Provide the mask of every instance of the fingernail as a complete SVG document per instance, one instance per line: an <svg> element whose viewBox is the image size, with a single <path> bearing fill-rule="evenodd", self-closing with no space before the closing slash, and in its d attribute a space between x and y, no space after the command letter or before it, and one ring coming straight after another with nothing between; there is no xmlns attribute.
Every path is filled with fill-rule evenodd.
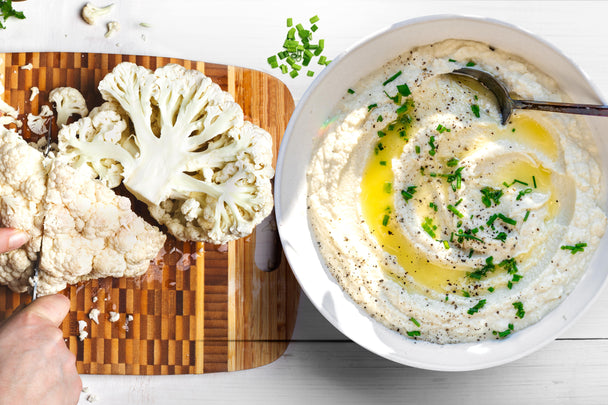
<svg viewBox="0 0 608 405"><path fill-rule="evenodd" d="M26 233L22 232L17 232L15 233L9 237L8 242L8 248L11 249L15 249L19 247L25 243L29 240L29 236Z"/></svg>

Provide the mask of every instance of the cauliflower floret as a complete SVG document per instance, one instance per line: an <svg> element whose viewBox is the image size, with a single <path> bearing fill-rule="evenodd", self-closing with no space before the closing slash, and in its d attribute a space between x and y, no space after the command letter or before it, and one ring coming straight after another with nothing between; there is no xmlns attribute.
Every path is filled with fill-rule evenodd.
<svg viewBox="0 0 608 405"><path fill-rule="evenodd" d="M29 113L27 117L27 125L31 132L40 135L46 134L48 130L47 125L49 118L54 114L48 105L42 105L39 115L34 115Z"/></svg>
<svg viewBox="0 0 608 405"><path fill-rule="evenodd" d="M30 240L21 248L0 255L0 284L6 284L15 292L25 292L29 286L29 279L33 274L33 267L40 249L43 215L43 200L45 192L46 171L43 164L43 154L31 147L15 132L0 126L0 227L10 227L22 230L28 233Z"/></svg>
<svg viewBox="0 0 608 405"><path fill-rule="evenodd" d="M87 3L82 10L81 15L84 21L91 25L96 24L99 19L104 16L110 13L114 8L114 4L110 4L104 7L100 7L96 6L91 3Z"/></svg>
<svg viewBox="0 0 608 405"><path fill-rule="evenodd" d="M107 169L111 167L119 170L125 186L139 199L147 204L153 217L180 240L201 240L219 244L248 235L272 210L271 178L275 174L272 165L272 140L267 132L244 120L242 110L229 93L223 91L201 72L171 64L153 71L126 61L120 64L100 82L99 89L104 99L120 107L129 118L134 134L130 136L121 136L121 141L103 139L99 131L92 136L88 124L74 123L60 133L60 150L65 151L75 168L87 164L107 185L116 186L116 172Z"/></svg>
<svg viewBox="0 0 608 405"><path fill-rule="evenodd" d="M52 90L49 94L49 100L53 103L57 113L57 126L60 128L66 124L71 115L76 114L82 117L87 116L88 112L85 99L77 89L69 87L60 87Z"/></svg>
<svg viewBox="0 0 608 405"><path fill-rule="evenodd" d="M116 195L113 191L96 181L90 179L57 158L53 162L48 176L44 227L38 287L38 294L43 295L55 293L65 288L67 284L72 284L82 281L110 276L117 277L133 277L143 274L164 243L165 237L157 228L148 224L131 210L129 200ZM131 238L128 246L120 243L127 235Z"/></svg>
<svg viewBox="0 0 608 405"><path fill-rule="evenodd" d="M109 38L113 36L117 33L119 32L121 27L119 22L115 21L112 21L107 24L107 31L105 35L103 35L107 38Z"/></svg>
<svg viewBox="0 0 608 405"><path fill-rule="evenodd" d="M33 85L30 89L31 93L29 100L31 102L37 97L40 91L38 87L34 86Z"/></svg>

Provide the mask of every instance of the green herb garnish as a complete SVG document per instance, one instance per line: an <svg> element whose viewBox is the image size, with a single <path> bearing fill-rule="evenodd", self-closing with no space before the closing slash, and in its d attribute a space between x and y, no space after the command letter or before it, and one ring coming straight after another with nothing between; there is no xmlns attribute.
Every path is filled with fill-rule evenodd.
<svg viewBox="0 0 608 405"><path fill-rule="evenodd" d="M390 218L388 214L387 216L386 213L383 217L382 224L383 226L387 226L388 223Z"/></svg>
<svg viewBox="0 0 608 405"><path fill-rule="evenodd" d="M486 303L486 299L482 299L474 306L469 309L468 309L467 313L470 315L472 315L476 313L482 308L484 307Z"/></svg>
<svg viewBox="0 0 608 405"><path fill-rule="evenodd" d="M501 203L499 201L503 194L503 190L499 190L489 187L485 187L479 191L482 193L481 201L486 207L490 207L492 204L492 200L497 206Z"/></svg>
<svg viewBox="0 0 608 405"><path fill-rule="evenodd" d="M453 205L449 204L447 207L447 209L456 215L457 217L462 218L465 216L457 209Z"/></svg>
<svg viewBox="0 0 608 405"><path fill-rule="evenodd" d="M499 233L494 239L504 242L505 242L508 235L504 232L499 232Z"/></svg>
<svg viewBox="0 0 608 405"><path fill-rule="evenodd" d="M467 274L468 277L479 280L484 277L490 272L496 271L495 270L496 266L494 265L493 260L493 256L490 256L486 258L486 265L472 272L468 273Z"/></svg>
<svg viewBox="0 0 608 405"><path fill-rule="evenodd" d="M493 335L497 336L500 338L504 338L508 336L513 332L514 328L513 324L508 324L508 329L498 332L500 331L492 331Z"/></svg>
<svg viewBox="0 0 608 405"><path fill-rule="evenodd" d="M446 164L447 164L448 167L453 167L458 165L459 161L460 160L454 157L448 160Z"/></svg>
<svg viewBox="0 0 608 405"><path fill-rule="evenodd" d="M367 106L368 112L377 107L379 105L376 103L372 103L374 104L371 104Z"/></svg>
<svg viewBox="0 0 608 405"><path fill-rule="evenodd" d="M350 88L346 91L350 94L354 94L356 92L352 89Z"/></svg>
<svg viewBox="0 0 608 405"><path fill-rule="evenodd" d="M587 247L587 243L582 242L580 243L576 243L574 246L566 245L561 246L561 249L564 250L570 250L572 255L578 252L583 252L585 247Z"/></svg>
<svg viewBox="0 0 608 405"><path fill-rule="evenodd" d="M523 319L525 315L525 311L522 302L514 302L512 304L517 311L516 316L521 319Z"/></svg>
<svg viewBox="0 0 608 405"><path fill-rule="evenodd" d="M520 191L519 192L516 198L517 201L521 200L522 197L532 192L533 191L531 188L527 188Z"/></svg>
<svg viewBox="0 0 608 405"><path fill-rule="evenodd" d="M472 61L468 61L470 62L467 62L466 66L468 67L472 67L476 65L476 63Z"/></svg>
<svg viewBox="0 0 608 405"><path fill-rule="evenodd" d="M413 331L409 331L408 330L407 335L411 337L416 337L421 335L421 332L417 330Z"/></svg>
<svg viewBox="0 0 608 405"><path fill-rule="evenodd" d="M525 215L523 219L523 222L526 222L530 214L530 210L527 210Z"/></svg>
<svg viewBox="0 0 608 405"><path fill-rule="evenodd" d="M404 83L400 85L397 85L397 89L399 93L400 94L405 97L409 96L411 93L411 91L406 83Z"/></svg>
<svg viewBox="0 0 608 405"><path fill-rule="evenodd" d="M413 194L415 194L416 190L416 186L410 186L405 190L401 190L401 194L406 202L413 198Z"/></svg>
<svg viewBox="0 0 608 405"><path fill-rule="evenodd" d="M420 324L415 318L411 317L409 320L418 327L422 326Z"/></svg>
<svg viewBox="0 0 608 405"><path fill-rule="evenodd" d="M389 195L392 191L392 183L390 182L385 182L383 188L385 193L389 193Z"/></svg>
<svg viewBox="0 0 608 405"><path fill-rule="evenodd" d="M440 123L436 129L439 133L450 132L451 132L451 129L447 128L441 124Z"/></svg>
<svg viewBox="0 0 608 405"><path fill-rule="evenodd" d="M433 221L430 217L425 217L425 219L421 226L425 232L434 239L436 235L434 231L438 227L435 225L433 225Z"/></svg>
<svg viewBox="0 0 608 405"><path fill-rule="evenodd" d="M516 225L517 221L509 217L508 217L501 213L498 213L498 218L502 220L504 222L511 225Z"/></svg>
<svg viewBox="0 0 608 405"><path fill-rule="evenodd" d="M8 18L13 17L19 19L25 19L25 16L22 11L16 11L12 6L12 0L0 0L0 29L4 29L6 28L5 24Z"/></svg>
<svg viewBox="0 0 608 405"><path fill-rule="evenodd" d="M399 71L393 75L387 79L387 80L382 83L383 85L384 86L385 86L396 79L397 78L402 74L402 71Z"/></svg>
<svg viewBox="0 0 608 405"><path fill-rule="evenodd" d="M429 155L434 156L436 153L435 137L434 136L430 136L429 142L428 142L431 148L429 152Z"/></svg>
<svg viewBox="0 0 608 405"><path fill-rule="evenodd" d="M480 109L478 105L476 104L472 104L471 107L471 109L474 115L478 118L480 118Z"/></svg>

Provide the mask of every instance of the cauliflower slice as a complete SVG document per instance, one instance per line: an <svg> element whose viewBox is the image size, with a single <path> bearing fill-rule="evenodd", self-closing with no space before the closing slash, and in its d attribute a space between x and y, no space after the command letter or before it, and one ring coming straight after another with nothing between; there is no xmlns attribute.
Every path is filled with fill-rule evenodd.
<svg viewBox="0 0 608 405"><path fill-rule="evenodd" d="M267 132L244 120L242 110L229 93L223 91L201 72L171 64L153 71L126 61L120 64L100 82L99 89L104 99L120 107L128 117L135 134L131 136L122 135L119 141L104 139L104 132L86 122L78 122L62 128L59 135L59 150L78 168L86 163L107 185L114 186L118 170L125 186L139 199L147 204L153 217L168 228L178 239L206 241L219 244L245 236L271 212L273 205L270 180L274 174L272 166L272 140Z"/></svg>
<svg viewBox="0 0 608 405"><path fill-rule="evenodd" d="M76 114L84 117L88 115L88 110L85 99L77 89L69 87L60 87L52 90L49 94L49 101L53 103L57 112L57 126L60 128L66 124L71 115Z"/></svg>
<svg viewBox="0 0 608 405"><path fill-rule="evenodd" d="M52 294L64 289L67 284L74 284L81 281L106 277L133 277L143 274L164 243L165 235L157 228L147 223L132 211L130 202L127 198L118 196L111 190L60 160L56 158L52 163L47 182L46 204L38 289L40 295Z"/></svg>
<svg viewBox="0 0 608 405"><path fill-rule="evenodd" d="M43 154L27 144L25 140L14 131L0 125L0 227L10 227L22 230L29 234L30 240L20 248L0 255L0 284L7 284L14 292L25 292L29 286L29 278L33 276L35 263L40 249L43 218L43 199L45 194L46 170L43 164Z"/></svg>
<svg viewBox="0 0 608 405"><path fill-rule="evenodd" d="M100 7L96 6L91 3L87 3L83 8L81 12L81 15L84 21L91 25L95 25L100 18L110 13L114 8L114 3L110 4L104 7Z"/></svg>

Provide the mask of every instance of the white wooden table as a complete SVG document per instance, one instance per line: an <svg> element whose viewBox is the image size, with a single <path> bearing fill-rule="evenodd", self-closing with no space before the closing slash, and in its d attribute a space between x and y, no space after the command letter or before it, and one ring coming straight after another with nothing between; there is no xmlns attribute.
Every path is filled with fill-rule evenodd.
<svg viewBox="0 0 608 405"><path fill-rule="evenodd" d="M112 39L104 39L105 26L87 26L79 17L82 0L29 1L13 4L26 12L27 20L9 20L7 30L0 32L0 51L80 51L160 55L243 66L278 74L267 66L266 58L277 51L285 34L285 21L288 16L303 22L317 13L320 18L318 35L326 39L325 53L330 59L360 39L398 21L424 15L450 13L492 17L512 23L537 34L555 45L581 65L603 94L608 94L608 1L469 1L311 0L303 1L255 0L113 0L117 7L113 14L123 29ZM351 342L333 328L303 295L293 340L283 357L268 366L242 372L168 377L82 376L84 385L99 397L99 404L233 403L237 404L330 403L368 404L376 402L431 404L447 403L538 404L608 404L608 294L606 290L574 326L556 341L528 357L507 365L487 370L459 373L434 372L405 367L377 357ZM299 77L294 80L283 77L297 103L311 81L309 77ZM150 23L149 29L139 26L140 22ZM82 396L80 404L88 403Z"/></svg>

